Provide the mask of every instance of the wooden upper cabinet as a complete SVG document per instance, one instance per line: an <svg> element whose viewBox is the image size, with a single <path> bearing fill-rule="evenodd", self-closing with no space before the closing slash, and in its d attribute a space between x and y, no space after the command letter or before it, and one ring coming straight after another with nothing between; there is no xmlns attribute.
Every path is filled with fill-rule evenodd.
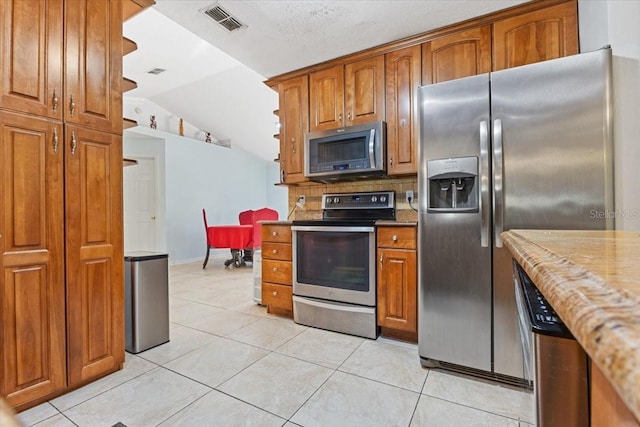
<svg viewBox="0 0 640 427"><path fill-rule="evenodd" d="M0 211L0 272L2 284L0 288L0 336L2 340L0 347L0 395L4 396L13 407L21 407L31 401L62 390L66 385L65 320L65 277L63 267L64 248L63 191L63 157L62 124L43 119L0 110L0 197L2 207Z"/></svg>
<svg viewBox="0 0 640 427"><path fill-rule="evenodd" d="M116 133L122 133L122 2L105 0L75 0L66 3L65 14L65 73L64 118L65 122Z"/></svg>
<svg viewBox="0 0 640 427"><path fill-rule="evenodd" d="M498 21L493 24L493 67L494 71L557 58L578 53L577 2L568 2Z"/></svg>
<svg viewBox="0 0 640 427"><path fill-rule="evenodd" d="M67 300L68 377L69 386L74 386L120 367L124 361L124 280L122 180L122 137L111 133L101 132L66 124L65 135L65 185L66 260Z"/></svg>
<svg viewBox="0 0 640 427"><path fill-rule="evenodd" d="M385 78L384 71L385 59L383 54L375 57L351 63L345 65L345 120L344 122L347 126L382 120L385 120Z"/></svg>
<svg viewBox="0 0 640 427"><path fill-rule="evenodd" d="M423 44L422 56L423 60L423 68L422 83L427 85L484 73L491 71L491 31L489 25L447 35L430 41Z"/></svg>
<svg viewBox="0 0 640 427"><path fill-rule="evenodd" d="M0 36L1 50L0 85L1 107L8 109L62 120L62 111L61 104L63 97L62 77L63 63L63 0L37 1L13 0L1 0L0 5Z"/></svg>
<svg viewBox="0 0 640 427"><path fill-rule="evenodd" d="M328 69L312 73L309 76L310 110L310 130L313 131L338 128L344 126L344 67L340 65Z"/></svg>
<svg viewBox="0 0 640 427"><path fill-rule="evenodd" d="M384 70L384 55L374 57L344 65L338 65L331 68L311 73L309 82L310 90L310 131L333 129L380 120L384 120L385 97Z"/></svg>
<svg viewBox="0 0 640 427"><path fill-rule="evenodd" d="M280 153L281 183L296 183L305 181L304 172L304 135L309 129L308 105L309 100L308 89L308 79L306 75L283 82L278 85L279 98L280 140Z"/></svg>
<svg viewBox="0 0 640 427"><path fill-rule="evenodd" d="M418 162L417 155L417 145L419 137L417 110L417 90L420 85L421 59L420 46L413 46L385 54L386 92L387 154L387 174L392 175L417 173Z"/></svg>

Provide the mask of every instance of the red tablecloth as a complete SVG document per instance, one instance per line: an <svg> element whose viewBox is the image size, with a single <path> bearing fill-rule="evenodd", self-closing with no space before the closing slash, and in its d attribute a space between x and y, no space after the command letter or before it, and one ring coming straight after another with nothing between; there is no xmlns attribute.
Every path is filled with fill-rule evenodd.
<svg viewBox="0 0 640 427"><path fill-rule="evenodd" d="M248 248L252 240L253 234L253 225L222 225L218 226L210 226L207 231L208 233L209 244L214 247L219 248L241 249Z"/></svg>

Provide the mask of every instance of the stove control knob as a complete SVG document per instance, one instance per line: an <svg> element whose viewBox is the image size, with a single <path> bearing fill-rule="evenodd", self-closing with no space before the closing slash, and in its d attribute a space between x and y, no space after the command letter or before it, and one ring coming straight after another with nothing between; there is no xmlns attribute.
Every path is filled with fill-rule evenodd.
<svg viewBox="0 0 640 427"><path fill-rule="evenodd" d="M332 203L332 199L329 197L327 198L326 199L326 204L330 204Z"/></svg>
<svg viewBox="0 0 640 427"><path fill-rule="evenodd" d="M341 200L337 197L334 197L333 201L335 202L333 203L339 203L340 201Z"/></svg>
<svg viewBox="0 0 640 427"><path fill-rule="evenodd" d="M376 196L372 196L371 199L371 200L373 203L377 202L377 198Z"/></svg>
<svg viewBox="0 0 640 427"><path fill-rule="evenodd" d="M386 196L381 196L380 199L381 202L384 203L386 202Z"/></svg>

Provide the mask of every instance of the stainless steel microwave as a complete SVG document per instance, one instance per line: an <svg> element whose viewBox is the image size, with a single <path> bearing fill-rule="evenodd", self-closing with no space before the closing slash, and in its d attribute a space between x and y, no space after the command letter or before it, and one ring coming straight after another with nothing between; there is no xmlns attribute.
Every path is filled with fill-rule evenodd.
<svg viewBox="0 0 640 427"><path fill-rule="evenodd" d="M310 132L305 135L305 176L311 180L323 182L384 175L386 163L385 157L386 147L386 123L381 121L323 131Z"/></svg>

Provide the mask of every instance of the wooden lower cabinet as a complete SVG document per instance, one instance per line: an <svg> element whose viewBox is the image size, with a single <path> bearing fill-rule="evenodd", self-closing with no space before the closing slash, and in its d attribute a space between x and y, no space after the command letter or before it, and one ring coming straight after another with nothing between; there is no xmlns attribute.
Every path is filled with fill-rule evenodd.
<svg viewBox="0 0 640 427"><path fill-rule="evenodd" d="M381 329L381 335L417 342L417 281L416 226L390 226L377 228L377 255L378 259L377 286L377 311L378 325Z"/></svg>
<svg viewBox="0 0 640 427"><path fill-rule="evenodd" d="M292 269L291 228L289 224L262 223L262 304L267 306L267 313L293 317L292 292Z"/></svg>
<svg viewBox="0 0 640 427"><path fill-rule="evenodd" d="M622 400L607 378L597 366L590 360L590 427L597 427L623 426L630 427L640 427L640 423Z"/></svg>
<svg viewBox="0 0 640 427"><path fill-rule="evenodd" d="M42 397L59 392L66 386L66 360L63 189L62 123L19 114L0 111L0 275L0 389L0 393L15 408Z"/></svg>
<svg viewBox="0 0 640 427"><path fill-rule="evenodd" d="M76 385L108 372L117 370L124 362L124 276L122 184L123 180L122 151L122 136L73 126L68 126L65 131L65 210L66 234L67 320L69 385Z"/></svg>
<svg viewBox="0 0 640 427"><path fill-rule="evenodd" d="M124 306L122 214L122 136L71 126L63 127L62 123L0 110L0 163L1 167L0 190L0 269L2 276L0 299L1 314L0 341L0 392L15 409L20 411L120 368L124 362Z"/></svg>

